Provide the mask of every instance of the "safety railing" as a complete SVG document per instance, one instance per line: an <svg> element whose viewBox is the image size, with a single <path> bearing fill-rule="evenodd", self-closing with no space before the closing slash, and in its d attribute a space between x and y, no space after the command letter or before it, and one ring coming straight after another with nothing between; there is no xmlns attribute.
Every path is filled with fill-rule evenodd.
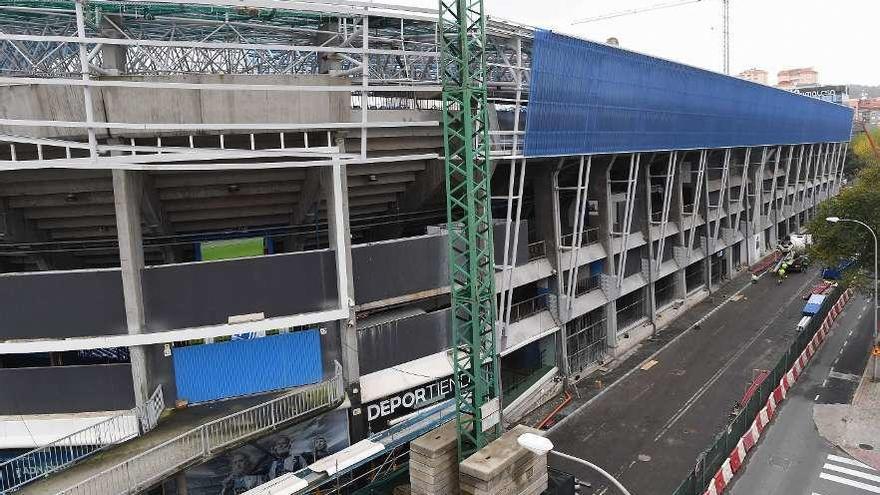
<svg viewBox="0 0 880 495"><path fill-rule="evenodd" d="M601 284L601 274L595 274L588 277L580 279L577 281L575 289L575 297L580 296L589 292L596 289L600 288Z"/></svg>
<svg viewBox="0 0 880 495"><path fill-rule="evenodd" d="M528 257L529 261L544 258L546 257L546 243L542 240L528 244Z"/></svg>
<svg viewBox="0 0 880 495"><path fill-rule="evenodd" d="M538 313L547 309L548 305L548 294L542 294L526 300L514 303L510 309L510 322L516 322Z"/></svg>
<svg viewBox="0 0 880 495"><path fill-rule="evenodd" d="M164 408L164 397L160 385L146 403L131 410L117 414L90 426L6 461L0 464L0 493L7 493L40 478L45 477L62 470L96 453L137 436L154 428Z"/></svg>
<svg viewBox="0 0 880 495"><path fill-rule="evenodd" d="M196 460L206 458L228 447L293 420L338 405L344 399L344 391L341 366L336 362L336 373L332 379L296 390L261 404L204 424L142 452L59 493L66 495L80 494L85 495L113 495L138 493Z"/></svg>
<svg viewBox="0 0 880 495"><path fill-rule="evenodd" d="M581 231L580 246L581 247L598 242L598 236L599 232L598 228L591 228ZM574 243L574 237L575 233L570 233L565 235L561 236L561 247L571 249Z"/></svg>
<svg viewBox="0 0 880 495"><path fill-rule="evenodd" d="M735 415L726 427L718 433L710 446L699 455L693 469L679 487L674 491L673 495L703 495L712 479L754 421L783 376L788 372L819 329L824 319L844 291L843 287L838 287L826 298L820 311L812 320L805 330L797 334L796 338L777 363L741 410L735 411Z"/></svg>

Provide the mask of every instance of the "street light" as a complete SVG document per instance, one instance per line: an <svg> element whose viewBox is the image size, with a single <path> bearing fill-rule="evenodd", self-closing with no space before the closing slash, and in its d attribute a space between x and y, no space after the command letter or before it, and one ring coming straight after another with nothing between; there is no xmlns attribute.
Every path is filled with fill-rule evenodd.
<svg viewBox="0 0 880 495"><path fill-rule="evenodd" d="M553 443L545 437L532 433L523 433L516 439L519 445L540 456L550 453L567 460L575 462L585 466L597 472L607 479L624 495L630 495L630 492L616 479L603 469L583 459L579 458L557 451L553 450Z"/></svg>
<svg viewBox="0 0 880 495"><path fill-rule="evenodd" d="M878 239L874 230L865 223L858 220L848 219L833 216L826 218L826 221L833 224L840 223L856 223L866 228L872 234L874 241L874 323L873 335L875 348L880 346L880 339L878 339ZM878 376L878 361L880 357L874 355L874 363L872 375L872 380L877 382Z"/></svg>

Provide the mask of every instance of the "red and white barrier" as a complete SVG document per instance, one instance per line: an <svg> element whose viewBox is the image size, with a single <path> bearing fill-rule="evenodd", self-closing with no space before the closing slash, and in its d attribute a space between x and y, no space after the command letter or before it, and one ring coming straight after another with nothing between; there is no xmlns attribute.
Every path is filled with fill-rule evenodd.
<svg viewBox="0 0 880 495"><path fill-rule="evenodd" d="M834 322L852 296L852 291L848 288L833 306L823 321L819 329L795 362L791 369L781 378L779 384L774 390L752 424L750 428L740 439L736 447L730 454L713 478L704 495L720 495L732 479L735 473L742 467L749 452L755 445L782 402L785 398L788 391L795 383L810 360L823 344Z"/></svg>

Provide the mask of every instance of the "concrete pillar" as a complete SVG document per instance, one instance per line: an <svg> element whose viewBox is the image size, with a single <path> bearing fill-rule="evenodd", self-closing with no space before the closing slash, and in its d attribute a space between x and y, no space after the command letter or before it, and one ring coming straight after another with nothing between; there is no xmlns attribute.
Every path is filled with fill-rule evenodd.
<svg viewBox="0 0 880 495"><path fill-rule="evenodd" d="M615 298L607 303L604 308L605 313L606 335L606 343L609 349L614 349L619 346L617 331L617 302Z"/></svg>
<svg viewBox="0 0 880 495"><path fill-rule="evenodd" d="M111 75L115 75L124 74L127 60L127 45L114 45L106 44L101 47L101 67ZM115 39L120 39L124 37L113 25L122 28L124 20L122 16L102 14L99 31L101 37Z"/></svg>
<svg viewBox="0 0 880 495"><path fill-rule="evenodd" d="M646 295L646 300L648 304L648 314L652 323L656 322L657 307L655 294L656 272L656 267L653 261L655 257L653 244L654 240L651 227L651 213L652 209L650 176L651 164L650 160L645 166L641 167L640 174L642 174L641 178L638 182L637 196L641 201L643 207L638 209L638 203L633 214L640 214L644 216L644 221L640 223L643 234L647 242L647 259L642 258L642 271L647 280Z"/></svg>
<svg viewBox="0 0 880 495"><path fill-rule="evenodd" d="M120 263L128 334L141 334L145 326L145 316L143 300L142 273L144 262L140 211L142 187L139 172L114 169L112 173L113 189ZM129 348L136 404L140 406L146 402L149 397L146 350L143 346L134 346Z"/></svg>
<svg viewBox="0 0 880 495"><path fill-rule="evenodd" d="M344 246L336 246L336 255L347 257L346 265L349 267L346 280L350 301L340 301L341 304L348 304L350 310L348 319L339 321L340 341L344 382L347 395L350 402L350 436L353 443L366 438L368 433L367 416L361 408L359 360L352 259L351 252L351 242L346 165L342 164L341 169L342 189L341 187L342 218L337 218L333 206L337 200L334 188L331 167L322 167L320 173L324 175L321 183L325 186L327 206L328 234L332 248L338 229L343 229ZM340 152L345 152L344 136L338 135L336 143L340 148Z"/></svg>
<svg viewBox="0 0 880 495"><path fill-rule="evenodd" d="M714 255L715 247L714 237L712 237L712 226L709 211L710 196L709 189L710 170L714 167L710 167L709 161L712 157L711 151L707 151L706 162L706 169L703 175L703 205L694 205L694 208L700 208L705 222L703 230L703 243L706 255L703 261L704 265L704 276L707 289L711 294L712 291L712 260Z"/></svg>
<svg viewBox="0 0 880 495"><path fill-rule="evenodd" d="M175 477L176 495L188 495L188 487L186 479L185 472L179 472Z"/></svg>

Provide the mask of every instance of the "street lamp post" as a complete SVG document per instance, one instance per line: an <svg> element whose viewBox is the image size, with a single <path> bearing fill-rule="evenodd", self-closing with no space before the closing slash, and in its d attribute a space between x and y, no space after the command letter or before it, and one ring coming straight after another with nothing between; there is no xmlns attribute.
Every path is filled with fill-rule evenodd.
<svg viewBox="0 0 880 495"><path fill-rule="evenodd" d="M826 220L830 223L855 223L864 227L870 232L874 240L874 295L873 310L874 316L873 341L875 348L880 346L880 339L878 339L878 238L874 230L862 221L837 217L827 217ZM872 374L872 380L877 382L878 376L878 361L880 361L880 356L873 355L874 362Z"/></svg>
<svg viewBox="0 0 880 495"><path fill-rule="evenodd" d="M546 455L550 453L567 460L575 462L594 470L607 479L624 495L630 495L630 493L620 482L607 472L598 466L583 459L553 450L553 443L545 437L532 433L525 433L516 438L519 445L538 455Z"/></svg>

